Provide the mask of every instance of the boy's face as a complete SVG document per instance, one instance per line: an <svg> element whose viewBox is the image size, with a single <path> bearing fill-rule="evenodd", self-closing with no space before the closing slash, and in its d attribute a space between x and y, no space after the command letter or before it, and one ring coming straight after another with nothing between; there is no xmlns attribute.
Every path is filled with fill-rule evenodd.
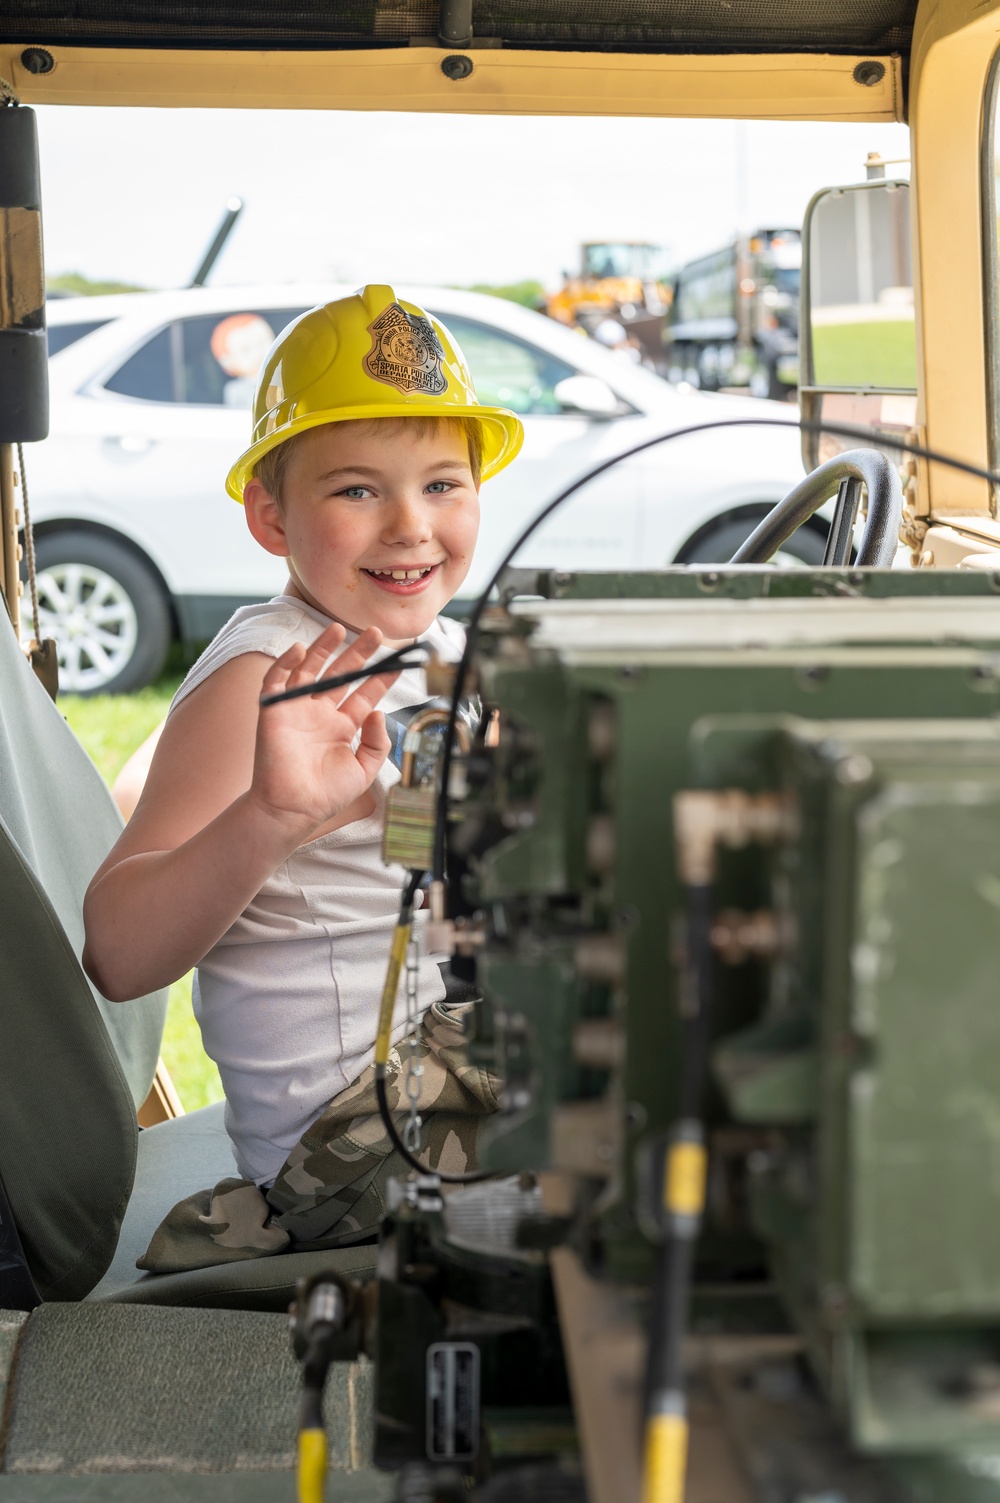
<svg viewBox="0 0 1000 1503"><path fill-rule="evenodd" d="M356 630L376 625L388 642L405 642L423 633L461 585L471 564L479 523L478 486L471 473L466 436L458 425L441 421L433 432L410 431L403 421L387 433L367 424L343 422L308 430L294 444L285 474L281 509L258 480L251 481L244 495L248 524L256 540L272 553L287 557L293 586L303 599Z"/></svg>

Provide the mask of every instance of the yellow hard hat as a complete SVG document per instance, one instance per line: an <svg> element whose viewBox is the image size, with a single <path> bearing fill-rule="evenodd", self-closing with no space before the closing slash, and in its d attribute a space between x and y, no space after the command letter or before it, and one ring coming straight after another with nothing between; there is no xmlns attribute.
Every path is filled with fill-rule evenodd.
<svg viewBox="0 0 1000 1503"><path fill-rule="evenodd" d="M252 443L230 470L226 483L229 494L239 502L259 458L300 431L336 421L413 416L472 418L479 423L483 439L481 477L484 481L501 470L517 455L523 441L523 425L511 410L479 404L465 360L455 340L441 323L416 305L399 300L390 286L368 285L359 292L307 311L281 332L265 358L254 395Z"/></svg>

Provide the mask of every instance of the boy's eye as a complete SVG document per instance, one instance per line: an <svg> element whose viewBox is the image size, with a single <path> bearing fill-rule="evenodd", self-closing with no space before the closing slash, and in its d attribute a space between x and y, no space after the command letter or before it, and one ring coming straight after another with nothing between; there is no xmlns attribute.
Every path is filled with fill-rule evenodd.
<svg viewBox="0 0 1000 1503"><path fill-rule="evenodd" d="M449 481L441 480L439 481L430 483L426 488L429 494L444 494L451 488L453 483Z"/></svg>
<svg viewBox="0 0 1000 1503"><path fill-rule="evenodd" d="M350 499L365 499L370 493L369 488L361 485L358 485L345 488L340 494Z"/></svg>

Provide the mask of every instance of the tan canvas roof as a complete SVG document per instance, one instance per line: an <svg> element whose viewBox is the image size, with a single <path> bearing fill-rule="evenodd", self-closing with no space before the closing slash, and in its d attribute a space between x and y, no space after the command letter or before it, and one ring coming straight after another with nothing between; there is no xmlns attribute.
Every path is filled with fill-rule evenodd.
<svg viewBox="0 0 1000 1503"><path fill-rule="evenodd" d="M839 0L835 6L816 0L472 0L472 29L477 42L519 49L565 49L577 52L814 52L850 54L908 52L916 0ZM440 11L435 0L220 0L55 0L5 0L0 17L0 44L139 47L254 49L342 49L409 46L416 39L437 37Z"/></svg>

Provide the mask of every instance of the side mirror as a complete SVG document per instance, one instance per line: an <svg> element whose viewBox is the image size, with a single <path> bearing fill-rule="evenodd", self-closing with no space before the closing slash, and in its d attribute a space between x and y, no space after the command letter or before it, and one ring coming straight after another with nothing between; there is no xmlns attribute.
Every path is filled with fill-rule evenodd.
<svg viewBox="0 0 1000 1503"><path fill-rule="evenodd" d="M800 402L803 419L867 426L890 436L905 436L915 425L917 397L916 349L910 227L910 186L905 180L874 180L854 186L821 190L809 203L803 227L802 328ZM857 447L858 439L803 432L802 449L808 471L840 452Z"/></svg>
<svg viewBox="0 0 1000 1503"><path fill-rule="evenodd" d="M578 374L563 379L554 386L554 394L564 411L575 412L591 417L606 419L621 415L623 404L607 383L597 376Z"/></svg>

